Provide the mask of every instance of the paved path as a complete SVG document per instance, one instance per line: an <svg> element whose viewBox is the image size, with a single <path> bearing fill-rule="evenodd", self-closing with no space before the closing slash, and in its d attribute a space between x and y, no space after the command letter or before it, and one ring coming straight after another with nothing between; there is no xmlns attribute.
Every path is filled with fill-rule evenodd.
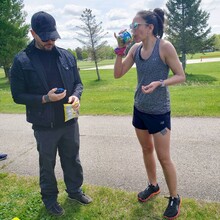
<svg viewBox="0 0 220 220"><path fill-rule="evenodd" d="M137 192L145 188L146 180L146 176L142 158L142 153L133 129L130 116L119 117L113 116L80 116L79 120L81 137L81 146L80 153L84 171L85 183L123 189L124 190ZM172 118L172 138L171 142L173 159L176 165L178 172L179 194L185 197L190 197L198 199L216 201L220 202L220 144L220 118ZM9 172L24 175L38 176L38 155L31 125L25 121L25 114L0 114L0 151L8 154L8 159L4 161L0 161L0 172ZM161 195L167 195L168 193L160 165L157 166L158 177L158 181L161 187ZM62 172L60 167L59 160L57 160L56 173L58 178L62 178Z"/></svg>
<svg viewBox="0 0 220 220"><path fill-rule="evenodd" d="M220 58L204 58L202 59L195 59L187 60L186 63L187 64L201 63L212 62L220 62ZM105 65L103 66L99 66L99 69L113 69L114 67L114 65ZM97 68L93 67L91 68L81 69L84 70L93 70ZM131 67L134 68L136 67L135 64Z"/></svg>

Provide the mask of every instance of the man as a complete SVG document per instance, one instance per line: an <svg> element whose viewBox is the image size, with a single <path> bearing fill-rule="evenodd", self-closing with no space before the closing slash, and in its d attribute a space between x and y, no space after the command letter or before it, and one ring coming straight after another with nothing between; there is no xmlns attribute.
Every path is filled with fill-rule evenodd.
<svg viewBox="0 0 220 220"><path fill-rule="evenodd" d="M64 211L57 201L58 191L56 178L54 172L57 151L58 151L64 175L64 180L69 199L78 201L82 204L89 204L93 200L84 194L81 188L83 181L83 173L79 157L79 130L76 116L65 122L65 108L64 104L70 103L74 111L78 111L80 105L79 101L83 90L83 87L77 67L76 61L74 56L66 50L55 46L55 42L60 36L57 31L55 19L48 13L41 11L33 15L31 21L33 41L29 44L25 50L16 55L11 71L11 89L13 98L16 103L26 105L26 113L27 121L31 123L37 143L37 149L39 153L40 179L40 183L42 199L48 212L54 215L63 215Z"/></svg>
<svg viewBox="0 0 220 220"><path fill-rule="evenodd" d="M3 160L5 160L7 158L7 154L0 153L0 161Z"/></svg>

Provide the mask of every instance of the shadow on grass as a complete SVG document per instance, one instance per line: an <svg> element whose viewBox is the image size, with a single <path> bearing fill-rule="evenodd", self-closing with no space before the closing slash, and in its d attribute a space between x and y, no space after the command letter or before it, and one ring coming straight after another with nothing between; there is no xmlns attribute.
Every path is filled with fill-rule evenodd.
<svg viewBox="0 0 220 220"><path fill-rule="evenodd" d="M94 87L106 86L107 85L111 82L109 81L104 79L103 81L103 79L99 80L95 79L95 80L88 81L83 84L87 86L89 86L87 85Z"/></svg>
<svg viewBox="0 0 220 220"><path fill-rule="evenodd" d="M209 75L200 74L196 74L186 73L186 83L191 85L192 84L212 84L214 82L218 81L216 77L213 77Z"/></svg>
<svg viewBox="0 0 220 220"><path fill-rule="evenodd" d="M61 219L70 220L77 219L74 217L78 216L77 213L80 213L81 207L81 205L76 202L72 202L67 199L61 205L64 209L64 213L61 217L57 216L54 216L48 213L45 207L42 204L42 208L37 212L39 213L37 217L36 216L36 220L50 220Z"/></svg>
<svg viewBox="0 0 220 220"><path fill-rule="evenodd" d="M142 203L137 201L139 205L134 208L132 212L131 214L130 212L130 220L135 220L139 219L144 220L159 220L163 219L162 217L163 207L161 203L158 202L160 201L156 199L158 198L152 198L150 201Z"/></svg>

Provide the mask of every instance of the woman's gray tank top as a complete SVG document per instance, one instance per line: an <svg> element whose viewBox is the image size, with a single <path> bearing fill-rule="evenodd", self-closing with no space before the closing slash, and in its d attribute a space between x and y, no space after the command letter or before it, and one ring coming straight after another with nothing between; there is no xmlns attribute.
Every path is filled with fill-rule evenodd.
<svg viewBox="0 0 220 220"><path fill-rule="evenodd" d="M169 67L161 60L159 53L159 49L160 39L157 39L152 53L148 59L144 60L141 56L141 52L142 44L138 47L134 55L134 60L136 64L138 83L136 89L134 100L134 105L139 111L150 114L164 114L170 111L170 98L169 91L167 86L163 87L158 87L150 94L144 94L141 89L142 85L147 85L154 81L164 80L168 78L169 71Z"/></svg>

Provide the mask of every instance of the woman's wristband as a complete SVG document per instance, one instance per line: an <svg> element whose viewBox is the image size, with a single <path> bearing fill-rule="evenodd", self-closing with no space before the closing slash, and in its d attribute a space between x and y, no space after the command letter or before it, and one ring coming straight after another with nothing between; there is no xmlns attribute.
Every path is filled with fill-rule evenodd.
<svg viewBox="0 0 220 220"><path fill-rule="evenodd" d="M161 78L160 82L160 84L161 82L160 87L165 87L164 79L163 81Z"/></svg>
<svg viewBox="0 0 220 220"><path fill-rule="evenodd" d="M124 56L125 55L126 47L121 47L123 48L115 48L114 52L115 52L116 55L120 56Z"/></svg>

